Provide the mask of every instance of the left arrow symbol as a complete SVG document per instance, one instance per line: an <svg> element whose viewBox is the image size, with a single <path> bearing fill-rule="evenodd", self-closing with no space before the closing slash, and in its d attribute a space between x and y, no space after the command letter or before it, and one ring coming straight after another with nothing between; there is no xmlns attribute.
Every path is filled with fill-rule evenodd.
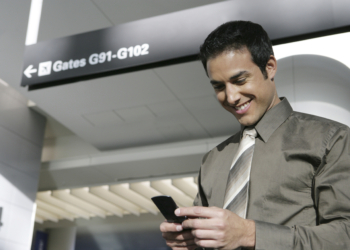
<svg viewBox="0 0 350 250"><path fill-rule="evenodd" d="M33 76L30 74L35 73L37 72L37 69L33 69L33 65L29 65L24 72L24 73L27 78L31 78Z"/></svg>

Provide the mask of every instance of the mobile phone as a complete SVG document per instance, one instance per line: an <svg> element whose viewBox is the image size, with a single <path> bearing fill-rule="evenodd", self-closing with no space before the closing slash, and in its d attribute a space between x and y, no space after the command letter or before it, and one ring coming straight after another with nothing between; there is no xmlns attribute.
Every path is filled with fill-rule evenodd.
<svg viewBox="0 0 350 250"><path fill-rule="evenodd" d="M176 216L174 212L178 207L175 202L172 198L171 196L162 195L160 196L156 196L151 198L152 200L166 219L168 222L175 223L181 223L185 220L188 218L185 216L179 216L181 217Z"/></svg>

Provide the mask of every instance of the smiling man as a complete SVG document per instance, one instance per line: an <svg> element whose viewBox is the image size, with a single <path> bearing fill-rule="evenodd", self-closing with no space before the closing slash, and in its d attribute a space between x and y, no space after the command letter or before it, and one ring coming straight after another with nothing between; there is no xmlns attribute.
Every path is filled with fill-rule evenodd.
<svg viewBox="0 0 350 250"><path fill-rule="evenodd" d="M242 48L235 51L227 51L207 61L207 66L208 74L220 104L228 111L233 114L240 123L244 126L250 126L256 124L265 113L279 102L275 85L272 79L276 72L276 60L272 54L266 64L266 68L269 78L265 78L257 65L251 59L251 55L247 48Z"/></svg>
<svg viewBox="0 0 350 250"><path fill-rule="evenodd" d="M287 99L278 97L274 80L277 69L277 64L269 38L260 25L243 21L235 21L221 25L208 36L201 48L200 57L220 104L241 123L241 131L224 141L205 155L202 162L198 183L199 191L193 207L176 209L176 215L191 218L180 224L164 222L160 228L167 243L173 250L202 248L225 249L245 248L258 250L279 249L350 249L350 131L347 126L330 120L293 111Z"/></svg>

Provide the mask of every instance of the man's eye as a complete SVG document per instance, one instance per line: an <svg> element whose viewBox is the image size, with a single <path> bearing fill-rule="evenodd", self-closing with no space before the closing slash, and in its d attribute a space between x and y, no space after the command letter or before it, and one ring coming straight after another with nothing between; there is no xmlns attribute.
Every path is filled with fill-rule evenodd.
<svg viewBox="0 0 350 250"><path fill-rule="evenodd" d="M216 90L220 90L224 88L224 85L222 84L215 84L217 85L213 85L213 88Z"/></svg>
<svg viewBox="0 0 350 250"><path fill-rule="evenodd" d="M241 79L237 79L235 82L235 83L240 84L244 83L246 80L246 78L239 78Z"/></svg>

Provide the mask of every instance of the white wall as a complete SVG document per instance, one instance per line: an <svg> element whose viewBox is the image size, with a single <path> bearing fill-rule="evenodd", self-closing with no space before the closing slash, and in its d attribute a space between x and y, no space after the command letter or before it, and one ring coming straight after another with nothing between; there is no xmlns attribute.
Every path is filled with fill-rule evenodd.
<svg viewBox="0 0 350 250"><path fill-rule="evenodd" d="M334 120L350 126L350 69L346 66L338 61L327 57L314 55L297 55L278 60L278 68L275 80L279 96L286 96L295 111L312 114Z"/></svg>
<svg viewBox="0 0 350 250"><path fill-rule="evenodd" d="M46 121L44 117L26 107L27 100L22 97L11 88L0 85L0 206L3 210L1 220L3 224L0 230L0 249L9 250L29 250L31 242L32 236L34 205L37 189L40 170L40 162L44 130Z"/></svg>

